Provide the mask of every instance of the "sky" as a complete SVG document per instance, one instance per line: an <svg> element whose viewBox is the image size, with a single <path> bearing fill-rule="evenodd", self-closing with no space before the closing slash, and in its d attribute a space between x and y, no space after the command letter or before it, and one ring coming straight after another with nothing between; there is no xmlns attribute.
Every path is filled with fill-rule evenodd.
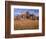
<svg viewBox="0 0 46 39"><path fill-rule="evenodd" d="M37 16L39 16L39 9L26 9L14 8L14 16L20 15L21 13L26 12L27 12L28 10L29 14L33 14Z"/></svg>

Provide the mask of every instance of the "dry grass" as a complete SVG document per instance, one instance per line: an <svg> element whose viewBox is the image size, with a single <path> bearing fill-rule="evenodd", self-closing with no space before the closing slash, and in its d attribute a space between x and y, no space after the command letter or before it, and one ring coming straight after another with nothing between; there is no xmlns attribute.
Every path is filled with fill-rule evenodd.
<svg viewBox="0 0 46 39"><path fill-rule="evenodd" d="M23 20L14 20L14 29L17 30L15 29L19 30L28 29L38 29L38 24L39 24L38 20L34 20L27 19Z"/></svg>

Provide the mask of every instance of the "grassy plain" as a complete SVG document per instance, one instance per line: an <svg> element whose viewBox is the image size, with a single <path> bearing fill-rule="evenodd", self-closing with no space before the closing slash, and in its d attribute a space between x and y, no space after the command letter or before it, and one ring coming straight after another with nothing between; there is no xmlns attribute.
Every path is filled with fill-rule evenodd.
<svg viewBox="0 0 46 39"><path fill-rule="evenodd" d="M14 20L14 29L17 30L24 30L27 29L25 30L30 29L38 29L39 23L39 21L37 20L32 20L28 19L25 19L21 20Z"/></svg>

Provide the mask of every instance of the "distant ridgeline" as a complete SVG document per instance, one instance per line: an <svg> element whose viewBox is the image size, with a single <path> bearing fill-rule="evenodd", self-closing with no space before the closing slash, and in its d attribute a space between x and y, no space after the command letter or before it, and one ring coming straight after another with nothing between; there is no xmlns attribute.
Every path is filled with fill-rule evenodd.
<svg viewBox="0 0 46 39"><path fill-rule="evenodd" d="M37 16L33 14L28 14L30 13L26 12L24 13L23 13L14 17L15 20L19 20L26 19L35 20L39 20L39 16Z"/></svg>

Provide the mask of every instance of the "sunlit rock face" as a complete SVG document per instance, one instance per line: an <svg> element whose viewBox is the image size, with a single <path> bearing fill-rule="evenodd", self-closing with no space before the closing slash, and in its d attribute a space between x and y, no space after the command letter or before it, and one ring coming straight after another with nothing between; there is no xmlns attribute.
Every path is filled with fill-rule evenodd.
<svg viewBox="0 0 46 39"><path fill-rule="evenodd" d="M30 14L27 12L25 12L19 15L14 17L15 21L16 19L19 20L27 19L34 20L38 20L39 17L34 15L35 14Z"/></svg>

